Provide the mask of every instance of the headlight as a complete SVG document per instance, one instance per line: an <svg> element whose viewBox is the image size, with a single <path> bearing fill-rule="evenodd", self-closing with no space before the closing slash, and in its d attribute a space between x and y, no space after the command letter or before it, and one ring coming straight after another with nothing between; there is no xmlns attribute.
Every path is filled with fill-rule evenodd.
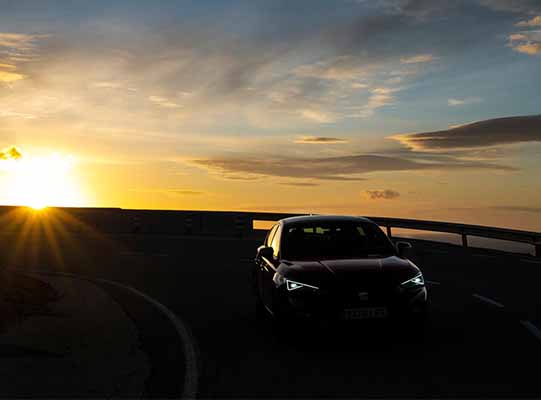
<svg viewBox="0 0 541 400"><path fill-rule="evenodd" d="M285 284L288 291L299 290L297 289L306 288L314 290L320 289L319 288L315 286L302 283L285 278L283 275L276 273L274 276L273 280L277 286L281 286L281 285Z"/></svg>
<svg viewBox="0 0 541 400"><path fill-rule="evenodd" d="M290 280L286 279L286 286L288 291L291 291L296 290L302 288L308 288L316 290L319 289L318 287Z"/></svg>
<svg viewBox="0 0 541 400"><path fill-rule="evenodd" d="M402 283L401 282L401 287L406 288L406 289L424 286L425 283L424 280L422 273L419 273L419 274L408 280Z"/></svg>

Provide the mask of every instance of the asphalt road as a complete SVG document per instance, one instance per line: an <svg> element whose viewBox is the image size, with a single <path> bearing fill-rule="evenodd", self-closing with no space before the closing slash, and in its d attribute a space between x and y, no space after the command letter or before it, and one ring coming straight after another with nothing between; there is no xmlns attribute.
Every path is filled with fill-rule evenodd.
<svg viewBox="0 0 541 400"><path fill-rule="evenodd" d="M541 397L537 364L541 356L541 298L538 287L541 280L541 262L533 258L417 242L411 257L424 271L432 304L430 321L422 331L406 324L366 323L298 328L277 332L269 321L257 321L247 274L258 242L253 240L142 235L95 236L58 235L53 243L43 238L27 239L22 245L20 238L3 235L0 247L0 262L11 267L65 272L112 280L134 287L161 302L182 319L193 335L198 351L198 396L202 398L215 397L481 397ZM178 389L178 376L185 372L170 359L177 349L174 334L140 305L111 290L111 294L127 304L147 337L159 347L153 362L163 373L151 383L155 395L169 395ZM172 345L170 356L164 349Z"/></svg>

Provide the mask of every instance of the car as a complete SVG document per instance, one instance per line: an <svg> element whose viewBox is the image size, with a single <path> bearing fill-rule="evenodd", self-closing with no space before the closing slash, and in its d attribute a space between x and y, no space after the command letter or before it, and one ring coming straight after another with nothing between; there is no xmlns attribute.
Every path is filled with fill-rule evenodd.
<svg viewBox="0 0 541 400"><path fill-rule="evenodd" d="M399 242L395 245L375 223L364 217L311 215L286 218L277 222L269 231L263 245L258 248L252 273L252 283L258 311L278 321L287 321L303 319L322 320L392 319L402 317L425 320L428 306L428 296L423 275L420 269L405 256L411 245L407 242Z"/></svg>

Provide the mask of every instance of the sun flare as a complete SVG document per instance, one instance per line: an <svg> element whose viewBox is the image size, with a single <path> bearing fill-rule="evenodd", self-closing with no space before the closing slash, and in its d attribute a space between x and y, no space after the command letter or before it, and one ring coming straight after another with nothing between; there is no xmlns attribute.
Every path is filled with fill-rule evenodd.
<svg viewBox="0 0 541 400"><path fill-rule="evenodd" d="M28 206L37 210L50 206L76 206L81 204L81 198L79 188L72 172L74 161L72 157L55 154L47 157L26 157L16 160L9 160L6 168L9 176L9 181L6 192L9 204Z"/></svg>

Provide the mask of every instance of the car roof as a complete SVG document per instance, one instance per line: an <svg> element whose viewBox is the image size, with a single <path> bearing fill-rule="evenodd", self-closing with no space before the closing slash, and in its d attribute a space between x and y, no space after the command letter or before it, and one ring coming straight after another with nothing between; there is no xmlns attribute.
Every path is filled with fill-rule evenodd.
<svg viewBox="0 0 541 400"><path fill-rule="evenodd" d="M303 215L301 216L297 216L285 218L277 221L285 225L293 224L298 223L304 223L315 222L313 223L322 222L342 222L346 221L357 222L361 222L374 223L370 220L368 218L356 216L334 215Z"/></svg>

